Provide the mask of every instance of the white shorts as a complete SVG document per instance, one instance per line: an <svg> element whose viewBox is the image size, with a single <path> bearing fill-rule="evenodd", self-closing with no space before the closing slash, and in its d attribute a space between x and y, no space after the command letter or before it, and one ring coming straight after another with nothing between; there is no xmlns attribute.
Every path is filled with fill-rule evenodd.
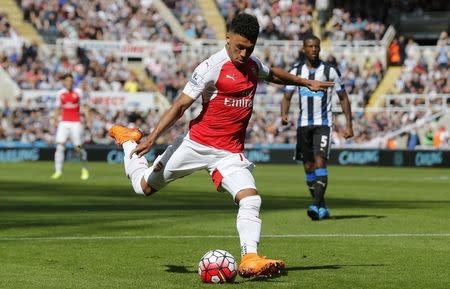
<svg viewBox="0 0 450 289"><path fill-rule="evenodd" d="M246 159L242 153L234 153L206 146L198 143L190 139L187 135L184 139L179 139L169 146L164 153L156 158L154 164L160 163L164 168L157 172L153 171L148 175L147 180L150 186L158 190L162 188L172 181L189 175L198 170L205 169L209 172L213 182L218 191L226 190L235 198L236 194L243 189L256 189L255 181L251 173L254 167L253 163Z"/></svg>
<svg viewBox="0 0 450 289"><path fill-rule="evenodd" d="M80 122L75 122L63 121L58 124L56 136L56 143L58 144L62 144L66 142L69 137L71 142L74 146L81 146L82 142L82 126Z"/></svg>

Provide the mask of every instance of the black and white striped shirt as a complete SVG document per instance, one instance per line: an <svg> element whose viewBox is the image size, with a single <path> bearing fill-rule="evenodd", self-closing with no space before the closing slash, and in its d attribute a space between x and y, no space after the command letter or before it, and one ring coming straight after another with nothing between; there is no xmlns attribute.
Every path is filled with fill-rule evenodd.
<svg viewBox="0 0 450 289"><path fill-rule="evenodd" d="M300 127L316 125L332 126L332 118L331 99L333 92L339 93L345 90L344 85L340 78L340 73L337 69L326 62L321 62L317 68L310 70L305 62L298 62L290 72L292 74L312 80L327 81L331 81L335 82L334 87L331 87L325 91L310 91L307 87L290 85L285 87L285 92L291 92L298 91L300 98L299 100L300 110L298 121L298 126Z"/></svg>

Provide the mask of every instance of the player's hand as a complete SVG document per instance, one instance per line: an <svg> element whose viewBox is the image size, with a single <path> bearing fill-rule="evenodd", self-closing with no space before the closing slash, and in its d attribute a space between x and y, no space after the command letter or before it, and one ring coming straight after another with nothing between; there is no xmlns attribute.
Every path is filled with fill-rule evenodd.
<svg viewBox="0 0 450 289"><path fill-rule="evenodd" d="M130 160L131 159L133 154L135 153L138 157L141 157L148 153L152 147L154 143L154 141L149 138L146 139L146 140L138 144L134 150L132 150L129 156Z"/></svg>
<svg viewBox="0 0 450 289"><path fill-rule="evenodd" d="M284 125L288 125L289 123L289 119L288 115L282 115L281 118L281 124Z"/></svg>
<svg viewBox="0 0 450 289"><path fill-rule="evenodd" d="M350 138L354 136L353 128L351 127L346 127L343 132L343 135L345 139L346 139Z"/></svg>
<svg viewBox="0 0 450 289"><path fill-rule="evenodd" d="M334 82L326 81L325 82L316 80L310 80L306 86L311 90L313 91L324 90L329 89L327 88L332 87L334 86Z"/></svg>

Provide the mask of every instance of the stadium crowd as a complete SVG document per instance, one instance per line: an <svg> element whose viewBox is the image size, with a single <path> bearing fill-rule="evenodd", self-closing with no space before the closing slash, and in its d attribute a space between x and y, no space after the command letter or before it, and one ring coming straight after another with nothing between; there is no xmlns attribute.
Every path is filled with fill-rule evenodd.
<svg viewBox="0 0 450 289"><path fill-rule="evenodd" d="M162 16L156 11L152 5L152 1L132 0L120 0L116 1L100 0L91 1L73 0L69 1L65 0L52 0L48 1L38 0L17 0L24 13L24 20L33 24L49 43L55 43L57 38L83 39L100 40L135 40L158 41L172 41L173 37L172 32Z"/></svg>
<svg viewBox="0 0 450 289"><path fill-rule="evenodd" d="M450 93L449 67L450 63L449 55L450 53L449 49L450 41L447 32L442 32L440 36L435 49L420 49L419 45L412 39L405 41L404 37L399 37L390 45L391 59L392 64L402 64L402 71L401 76L397 81L393 91L395 93L410 93L429 94ZM393 56L394 51L398 51L398 57Z"/></svg>
<svg viewBox="0 0 450 289"><path fill-rule="evenodd" d="M55 37L107 40L134 39L147 39L172 42L174 48L171 54L143 59L147 74L156 83L163 94L173 100L184 86L193 70L205 55L194 50L189 53L184 53L179 42L173 36L161 16L152 8L151 1L116 1L110 6L106 0L91 1L86 5L79 5L79 1L41 1L21 0L26 19L34 24L41 32L50 33ZM32 43L23 46L20 51L0 51L0 64L22 89L37 89L54 90L62 87L61 76L66 73L74 74L75 85L81 88L88 98L90 91L138 91L146 88L118 57L78 49L75 58L53 49L44 52ZM255 14L261 23L261 39L298 40L306 33L311 33L312 3L305 0L268 1L252 0L227 1L216 0L226 20L243 11ZM401 37L392 43L398 44L398 64L403 66L402 76L396 83L393 93L450 93L448 74L449 59L448 54L449 39L447 33L442 33L435 54L424 53L412 39L407 41ZM0 139L29 142L54 143L56 124L51 110L31 103L24 103L14 110L6 102L1 112ZM342 136L343 125L338 116L333 135L333 142L337 145L367 144L390 131L399 129L425 116L423 111L373 113L370 117L363 113L355 113L355 138L346 141ZM349 94L359 96L360 102L358 106L362 107L383 77L384 68L381 60L368 57L359 60L354 56L329 54L325 59L341 70L341 77ZM132 124L149 132L162 112L155 110L146 112L126 111L116 111L92 108L92 119L85 131L86 143L112 144L106 130L114 123L128 125ZM289 126L281 126L278 110L257 110L249 123L247 142L254 144L277 144L296 143L295 118ZM330 22L332 29L327 31L331 40L345 40L380 39L385 29L383 24L354 16L344 9L335 8ZM194 0L164 1L182 25L187 35L194 38L214 38L214 31L208 28L199 8ZM265 63L290 69L296 61L299 47L276 49L264 48L255 52ZM273 95L281 95L284 87L261 84L258 92L266 97L261 103L276 107L281 99L274 99ZM183 119L161 139L161 143L169 143L187 129L188 119ZM9 24L6 15L0 13L0 36L15 37L15 31ZM442 146L449 146L448 131L440 135Z"/></svg>
<svg viewBox="0 0 450 289"><path fill-rule="evenodd" d="M256 16L259 22L261 31L260 36L261 39L283 40L301 40L307 35L312 33L312 28L311 24L312 18L312 8L311 1L305 0L290 0L274 1L252 0L242 0L236 1L216 0L218 6L226 22L229 23L234 16L242 12L250 13Z"/></svg>
<svg viewBox="0 0 450 289"><path fill-rule="evenodd" d="M341 8L334 8L332 14L331 18L326 26L325 36L328 37L333 41L348 41L350 42L360 40L381 40L381 39L386 28L384 24L379 21L372 21L369 19L365 19L358 15L351 15L351 13Z"/></svg>
<svg viewBox="0 0 450 289"><path fill-rule="evenodd" d="M54 111L46 107L39 106L30 101L13 109L6 103L1 111L0 134L0 139L7 141L33 142L37 144L54 144L57 122L54 116ZM414 122L427 115L426 111L409 111L407 112L377 112L369 116L363 113L354 113L354 127L355 135L354 139L346 140L343 136L344 122L340 115L335 118L335 125L332 132L332 139L334 147L364 145L383 146L387 144L372 143L378 138ZM157 109L143 112L122 110L114 111L103 108L90 108L91 121L85 126L84 137L85 143L92 144L112 145L113 141L108 135L108 129L114 124L138 127L147 133L154 127L162 112ZM271 110L255 110L248 127L246 140L248 144L275 145L296 143L296 121L293 113L291 119L291 123L286 126L282 126L279 111ZM421 142L425 147L450 148L449 130L434 124L428 124L428 134L423 134ZM183 117L163 136L157 141L161 143L171 143L178 137L187 132L189 119ZM429 134L439 137L439 141L435 140L427 141ZM442 131L442 135L435 133Z"/></svg>
<svg viewBox="0 0 450 289"><path fill-rule="evenodd" d="M172 12L182 26L184 31L187 36L194 39L198 38L213 39L215 38L215 33L214 28L208 27L203 13L196 0L164 0L165 5L172 10Z"/></svg>
<svg viewBox="0 0 450 289"><path fill-rule="evenodd" d="M95 54L79 48L75 57L70 57L60 51L52 50L46 53L42 50L39 50L36 44L24 44L20 51L0 51L0 65L15 81L21 89L29 89L56 90L62 88L62 82L61 77L67 73L71 73L74 77L75 85L80 87L86 91L128 91L133 87L138 87L137 90L144 88L144 84L140 82L134 73L128 70L121 59L112 54L107 55Z"/></svg>

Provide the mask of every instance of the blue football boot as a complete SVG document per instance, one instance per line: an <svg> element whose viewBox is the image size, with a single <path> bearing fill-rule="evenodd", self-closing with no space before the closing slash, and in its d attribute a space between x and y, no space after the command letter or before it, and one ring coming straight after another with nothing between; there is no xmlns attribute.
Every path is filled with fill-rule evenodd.
<svg viewBox="0 0 450 289"><path fill-rule="evenodd" d="M310 220L319 220L319 210L318 206L314 205L310 205L307 211L307 215L312 219Z"/></svg>
<svg viewBox="0 0 450 289"><path fill-rule="evenodd" d="M319 220L327 219L330 218L329 210L325 207L320 207L318 211L318 216Z"/></svg>

